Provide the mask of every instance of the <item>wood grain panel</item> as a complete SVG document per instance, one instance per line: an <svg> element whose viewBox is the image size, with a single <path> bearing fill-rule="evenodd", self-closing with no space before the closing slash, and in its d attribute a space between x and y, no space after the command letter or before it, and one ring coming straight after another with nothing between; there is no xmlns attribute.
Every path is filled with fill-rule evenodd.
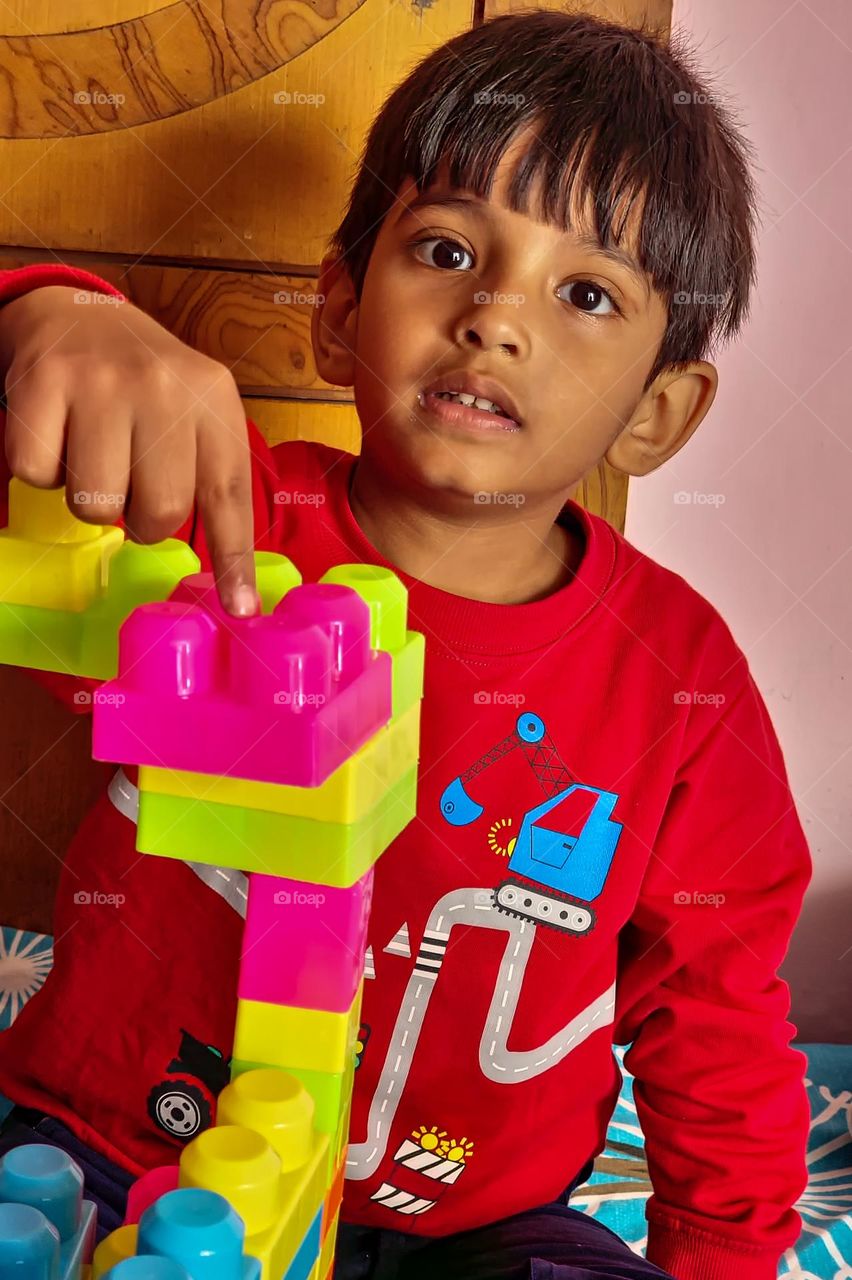
<svg viewBox="0 0 852 1280"><path fill-rule="evenodd" d="M31 679L15 669L0 667L0 705L3 709L2 767L0 771L0 923L47 933L52 932L52 911L56 888L70 838L115 769L91 760L91 718L74 716Z"/></svg>
<svg viewBox="0 0 852 1280"><path fill-rule="evenodd" d="M252 83L304 52L350 15L364 0L224 0L211 5L200 0L175 0L139 17L86 30L0 37L0 132L4 138L54 138L122 130L185 112Z"/></svg>
<svg viewBox="0 0 852 1280"><path fill-rule="evenodd" d="M472 0L443 0L434 6L369 0L296 59L242 88L224 84L224 97L140 127L127 127L123 106L116 107L118 128L84 137L0 140L0 243L50 250L161 256L173 260L236 261L253 271L272 266L300 272L319 261L345 206L347 190L369 124L390 90L424 54L471 24ZM0 84L0 113L13 116L18 74Z"/></svg>
<svg viewBox="0 0 852 1280"><path fill-rule="evenodd" d="M671 32L672 0L564 0L560 3L539 3L533 6L520 0L483 0L481 12L483 21L505 13L523 12L531 9L555 9L567 12L587 12L608 20L636 27L644 25L650 30L657 31L667 38Z"/></svg>
<svg viewBox="0 0 852 1280"><path fill-rule="evenodd" d="M89 30L132 21L163 8L163 0L62 0L61 6L54 0L28 0L14 9L8 3L0 11L0 36L42 36L58 32L72 32Z"/></svg>

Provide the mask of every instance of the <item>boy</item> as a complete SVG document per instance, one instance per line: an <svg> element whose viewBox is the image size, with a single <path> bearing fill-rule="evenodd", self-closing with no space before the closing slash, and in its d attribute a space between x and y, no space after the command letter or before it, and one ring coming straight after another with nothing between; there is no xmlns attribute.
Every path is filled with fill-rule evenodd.
<svg viewBox="0 0 852 1280"><path fill-rule="evenodd" d="M344 218L322 268L312 336L320 376L353 389L364 435L360 457L296 441L269 450L250 423L251 466L233 384L199 358L129 306L87 308L82 337L65 290L53 287L10 302L0 316L0 349L6 356L10 469L37 484L127 495L126 526L145 541L179 531L214 568L230 610L253 606L247 495L252 494L255 545L287 552L310 581L335 563L358 560L393 566L410 590L411 625L427 634L418 815L377 864L337 1277L675 1277L679 1280L770 1280L801 1227L793 1205L806 1183L805 1055L790 1048L789 988L777 977L812 869L768 711L728 627L707 600L567 497L599 459L636 478L675 456L708 413L717 385L709 345L738 331L753 279L754 194L743 142L682 54L645 35L583 15L537 12L496 18L435 50L392 95L373 126ZM56 906L55 971L0 1044L0 1089L17 1102L15 1142L27 1127L93 1149L98 1171L139 1171L170 1158L205 1123L231 1045L241 929L242 879L134 853L134 781L122 769L69 848ZM610 1044L625 1044L652 1180L646 1260L566 1201L599 1154L621 1079ZM74 903L75 891L122 891L123 906L97 909ZM84 519L110 520L115 508L80 507ZM429 1177L428 1152L453 1176ZM69 283L116 292L69 272ZM10 272L6 297L24 288Z"/></svg>

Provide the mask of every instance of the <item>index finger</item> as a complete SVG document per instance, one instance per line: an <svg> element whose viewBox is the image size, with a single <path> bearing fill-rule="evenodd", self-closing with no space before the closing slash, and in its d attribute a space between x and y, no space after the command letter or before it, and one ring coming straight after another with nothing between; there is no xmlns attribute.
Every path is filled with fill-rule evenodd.
<svg viewBox="0 0 852 1280"><path fill-rule="evenodd" d="M256 592L251 458L246 421L240 405L241 423L216 421L212 428L204 424L198 433L196 461L196 487L199 512L201 516L219 597L224 608L234 616L251 616L259 612L260 603Z"/></svg>

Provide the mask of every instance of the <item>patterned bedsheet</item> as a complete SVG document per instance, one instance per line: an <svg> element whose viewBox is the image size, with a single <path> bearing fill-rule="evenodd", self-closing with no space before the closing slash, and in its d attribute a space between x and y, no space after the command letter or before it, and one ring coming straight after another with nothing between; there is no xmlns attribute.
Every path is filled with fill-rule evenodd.
<svg viewBox="0 0 852 1280"><path fill-rule="evenodd" d="M804 1225L796 1246L786 1252L778 1271L778 1280L852 1280L852 1045L794 1043L807 1054L809 1066L805 1081L810 1096L812 1121L808 1152L809 1182L796 1206ZM641 1131L633 1099L633 1078L623 1065L624 1048L614 1047L625 1080L608 1130L606 1147L596 1160L592 1177L572 1194L571 1206L595 1216L622 1237L637 1254L644 1256L648 1236L644 1207L651 1190ZM0 926L0 1031L9 1026L25 1001L33 997L47 978L52 964L52 938ZM0 1096L0 1121L11 1105Z"/></svg>

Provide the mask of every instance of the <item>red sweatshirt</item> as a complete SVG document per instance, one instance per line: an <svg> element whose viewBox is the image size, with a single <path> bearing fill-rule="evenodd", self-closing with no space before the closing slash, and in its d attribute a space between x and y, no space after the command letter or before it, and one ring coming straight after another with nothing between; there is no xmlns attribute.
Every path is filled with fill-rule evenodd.
<svg viewBox="0 0 852 1280"><path fill-rule="evenodd" d="M561 517L583 535L585 552L573 581L543 600L517 606L482 603L446 593L400 573L410 592L410 624L427 636L417 817L377 863L344 1207L346 1220L440 1237L550 1201L603 1145L621 1080L611 1044L625 1044L653 1187L647 1206L649 1259L681 1280L775 1280L778 1259L799 1235L809 1111L804 1084L805 1054L790 1047L789 988L777 975L813 869L777 738L744 656L717 610L682 578L642 554L605 521L569 501ZM182 1131L207 1121L231 1051L241 933L241 877L210 885L188 864L134 853L133 787L119 781L87 817L69 849L56 905L56 967L39 996L0 1039L0 1092L57 1116L89 1143L135 1172L177 1157ZM388 563L362 535L347 501L353 457L324 446L293 441L270 450L251 423L258 545L285 551L310 581L338 562ZM6 275L0 296L40 283L32 271ZM206 567L209 563L200 527L191 538ZM80 683L55 679L70 703Z"/></svg>

